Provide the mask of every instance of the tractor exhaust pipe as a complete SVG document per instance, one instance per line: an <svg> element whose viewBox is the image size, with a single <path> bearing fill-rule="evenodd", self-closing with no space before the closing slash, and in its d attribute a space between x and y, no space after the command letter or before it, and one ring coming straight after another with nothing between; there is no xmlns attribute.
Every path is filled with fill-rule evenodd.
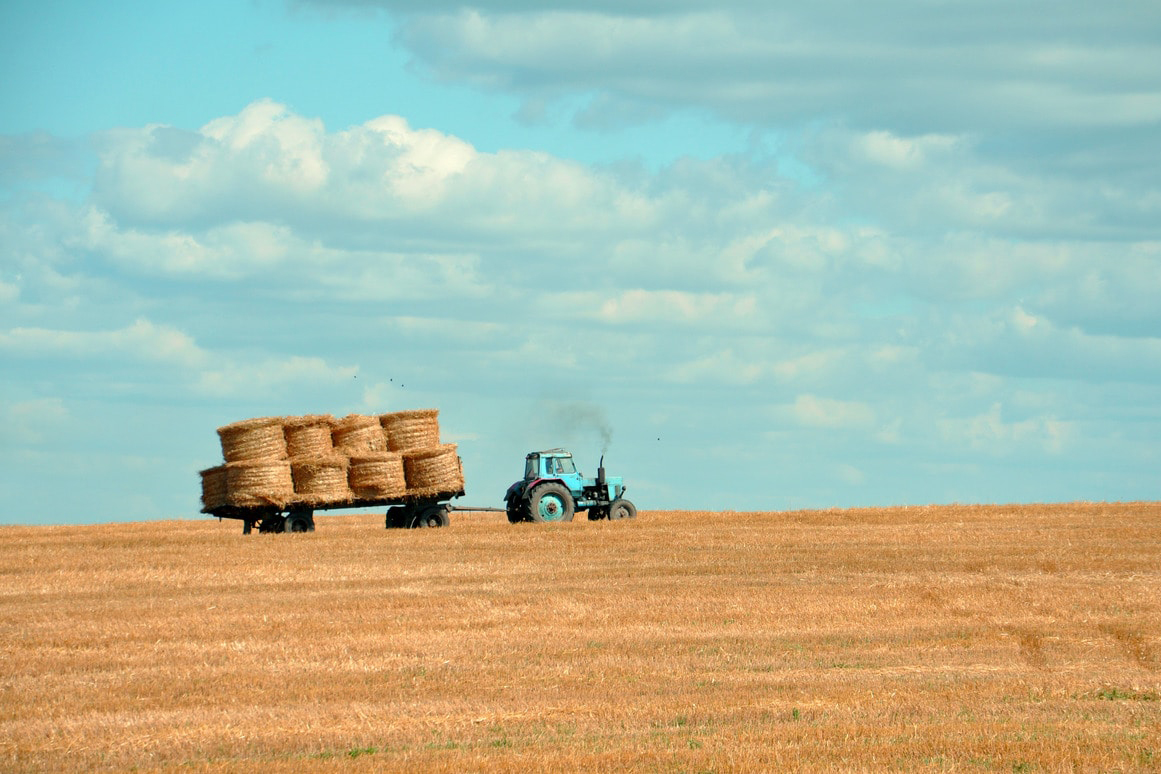
<svg viewBox="0 0 1161 774"><path fill-rule="evenodd" d="M597 484L603 487L606 483L606 475L605 468L603 464L603 453L601 456L597 474Z"/></svg>

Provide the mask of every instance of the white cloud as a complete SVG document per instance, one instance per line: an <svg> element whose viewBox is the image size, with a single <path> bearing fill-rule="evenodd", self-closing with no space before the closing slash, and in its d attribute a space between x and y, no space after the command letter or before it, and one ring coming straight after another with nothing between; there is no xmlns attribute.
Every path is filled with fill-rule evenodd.
<svg viewBox="0 0 1161 774"><path fill-rule="evenodd" d="M994 403L986 412L971 417L942 419L938 421L937 426L942 436L947 442L998 455L1010 455L1030 447L1052 454L1060 454L1074 432L1072 423L1050 416L1041 416L1005 422L1003 416L1003 408L1000 403Z"/></svg>
<svg viewBox="0 0 1161 774"><path fill-rule="evenodd" d="M235 279L270 269L294 256L308 260L315 247L304 243L286 226L260 222L230 222L196 233L179 228L171 228L160 232L131 227L119 227L105 211L90 207L84 214L85 231L79 240L86 248L97 251L115 262L149 274L201 275L220 279Z"/></svg>
<svg viewBox="0 0 1161 774"><path fill-rule="evenodd" d="M720 351L685 362L681 362L667 369L666 377L668 381L679 383L708 383L744 385L758 381L766 371L765 365L744 353L740 354L728 347Z"/></svg>
<svg viewBox="0 0 1161 774"><path fill-rule="evenodd" d="M816 379L827 374L837 367L850 354L841 349L830 349L808 352L798 356L778 361L772 367L772 372L780 381L792 381L805 378Z"/></svg>
<svg viewBox="0 0 1161 774"><path fill-rule="evenodd" d="M4 412L6 419L0 431L0 439L6 438L14 443L29 444L41 444L52 434L63 428L70 419L70 412L60 397L47 397L18 401L7 406Z"/></svg>
<svg viewBox="0 0 1161 774"><path fill-rule="evenodd" d="M865 483L867 479L866 474L860 469L852 465L846 464L841 464L834 470L840 480L849 485L861 485Z"/></svg>
<svg viewBox="0 0 1161 774"><path fill-rule="evenodd" d="M42 357L63 357L85 359L102 358L110 355L193 368L206 363L208 356L190 336L172 327L156 324L146 319L139 319L132 324L122 329L99 331L62 330L32 327L19 327L0 332L0 350L25 356Z"/></svg>
<svg viewBox="0 0 1161 774"><path fill-rule="evenodd" d="M549 229L600 232L610 220L615 227L625 218L648 218L648 205L632 192L619 189L608 177L542 153L519 151L482 154L463 141L431 129L412 129L401 116L383 116L343 131L327 132L319 121L305 119L270 101L259 101L235 116L214 120L197 132L182 132L165 127L109 132L104 138L94 201L123 226L217 228L234 223L270 222L293 226L301 238L325 232L332 241L365 239L369 233L390 244L400 239L398 224L409 223L402 233L424 238L431 234L537 234ZM182 134L183 151L176 155L157 139L164 131Z"/></svg>
<svg viewBox="0 0 1161 774"><path fill-rule="evenodd" d="M353 366L333 366L322 358L306 356L290 356L265 358L259 361L241 360L219 361L200 373L196 387L198 392L219 397L235 397L250 398L267 396L278 390L300 388L306 385L348 383L357 377L360 368Z"/></svg>
<svg viewBox="0 0 1161 774"><path fill-rule="evenodd" d="M1082 381L1134 381L1154 385L1161 376L1161 337L1090 334L1075 326L1059 326L1045 317L1033 314L1017 305L982 318L961 316L946 328L932 350L943 350L937 362L994 374L1032 376L1074 379Z"/></svg>
<svg viewBox="0 0 1161 774"><path fill-rule="evenodd" d="M844 428L866 428L872 426L876 420L875 412L868 404L858 401L844 401L822 397L811 394L802 394L797 396L791 409L791 415L799 423L805 426L831 429Z"/></svg>
<svg viewBox="0 0 1161 774"><path fill-rule="evenodd" d="M201 134L227 148L237 158L248 158L256 164L263 180L277 186L284 186L298 192L312 191L324 186L329 176L329 166L323 157L322 144L325 129L319 119L305 119L289 112L284 106L269 100L261 100L250 105L237 116L219 118L202 127ZM190 166L176 166L173 171L184 178L190 172Z"/></svg>
<svg viewBox="0 0 1161 774"><path fill-rule="evenodd" d="M649 323L695 325L712 324L715 328L722 325L755 323L757 315L757 302L753 294L697 293L681 291L635 289L621 292L609 297L596 294L562 294L560 300L583 309L591 309L595 318L608 323Z"/></svg>
<svg viewBox="0 0 1161 774"><path fill-rule="evenodd" d="M899 137L890 132L879 130L865 133L855 141L857 146L869 161L891 167L910 168L922 166L933 152L937 153L952 147L958 142L957 138L946 135L929 135L912 138Z"/></svg>
<svg viewBox="0 0 1161 774"><path fill-rule="evenodd" d="M792 122L819 115L838 115L859 126L922 134L949 125L984 128L1148 126L1161 118L1158 42L1141 32L1157 27L1157 9L1140 4L1096 15L1081 1L1005 8L1003 30L997 30L993 6L953 7L907 0L864 6L824 2L790 7L746 2L688 2L616 7L556 2L521 10L506 2L477 2L468 7L380 0L379 5L399 10L400 40L438 76L525 95L533 102L562 93L593 91L611 98L594 100L625 113L625 104L699 105L743 121L758 123Z"/></svg>

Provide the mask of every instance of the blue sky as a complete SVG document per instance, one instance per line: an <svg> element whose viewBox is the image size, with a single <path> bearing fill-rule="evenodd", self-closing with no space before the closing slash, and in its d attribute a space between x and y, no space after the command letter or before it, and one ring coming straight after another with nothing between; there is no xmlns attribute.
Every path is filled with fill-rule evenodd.
<svg viewBox="0 0 1161 774"><path fill-rule="evenodd" d="M198 517L198 471L220 459L215 427L250 416L440 408L445 439L460 443L470 504L496 505L530 449L567 444L591 473L610 433L607 462L641 508L755 509L937 503L1157 499L1161 441L1161 13L1155 3L885 1L881 3L655 2L408 2L401 0L91 4L61 0L0 4L0 484L5 523L58 523Z"/></svg>

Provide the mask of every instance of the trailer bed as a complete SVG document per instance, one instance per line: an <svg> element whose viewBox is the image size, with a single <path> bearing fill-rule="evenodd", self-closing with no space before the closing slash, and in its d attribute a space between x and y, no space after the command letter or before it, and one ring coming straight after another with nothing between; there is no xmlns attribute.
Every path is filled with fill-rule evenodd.
<svg viewBox="0 0 1161 774"><path fill-rule="evenodd" d="M451 500L465 495L463 489L451 491L425 490L408 492L401 496L389 498L358 498L340 501L318 502L301 500L250 506L228 505L202 509L201 512L222 519L233 519L243 521L245 535L256 525L260 532L302 532L315 530L313 512L342 509L388 507L385 524L389 528L396 527L409 528L433 526L448 526Z"/></svg>

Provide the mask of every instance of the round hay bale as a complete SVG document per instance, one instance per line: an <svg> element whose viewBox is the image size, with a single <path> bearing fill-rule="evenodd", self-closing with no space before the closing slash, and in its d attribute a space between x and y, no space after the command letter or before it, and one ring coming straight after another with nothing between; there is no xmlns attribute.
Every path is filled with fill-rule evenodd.
<svg viewBox="0 0 1161 774"><path fill-rule="evenodd" d="M379 419L386 432L390 450L398 452L432 448L439 445L440 434L437 409L421 409L383 414Z"/></svg>
<svg viewBox="0 0 1161 774"><path fill-rule="evenodd" d="M228 463L250 460L288 460L282 417L267 417L240 421L218 428L224 459Z"/></svg>
<svg viewBox="0 0 1161 774"><path fill-rule="evenodd" d="M245 460L226 463L228 497L227 504L241 507L264 506L283 506L294 499L294 489L290 462L283 460Z"/></svg>
<svg viewBox="0 0 1161 774"><path fill-rule="evenodd" d="M341 455L332 454L326 456L292 459L291 464L295 500L315 504L336 504L351 501L351 495L347 478L347 458Z"/></svg>
<svg viewBox="0 0 1161 774"><path fill-rule="evenodd" d="M409 494L430 494L459 491L463 490L463 479L462 470L456 444L445 444L434 447L404 452L403 457L405 478Z"/></svg>
<svg viewBox="0 0 1161 774"><path fill-rule="evenodd" d="M350 457L348 481L351 492L356 499L388 499L402 496L407 490L402 454L388 452Z"/></svg>
<svg viewBox="0 0 1161 774"><path fill-rule="evenodd" d="M336 421L333 426L332 435L335 450L349 456L354 456L388 451L386 435L377 417L353 414Z"/></svg>
<svg viewBox="0 0 1161 774"><path fill-rule="evenodd" d="M288 418L283 424L288 456L293 460L303 458L324 457L332 454L334 450L332 434L334 419L331 415L308 415Z"/></svg>
<svg viewBox="0 0 1161 774"><path fill-rule="evenodd" d="M227 470L224 464L215 467L200 471L202 487L202 497L203 511L210 511L226 505L228 501L227 494Z"/></svg>

